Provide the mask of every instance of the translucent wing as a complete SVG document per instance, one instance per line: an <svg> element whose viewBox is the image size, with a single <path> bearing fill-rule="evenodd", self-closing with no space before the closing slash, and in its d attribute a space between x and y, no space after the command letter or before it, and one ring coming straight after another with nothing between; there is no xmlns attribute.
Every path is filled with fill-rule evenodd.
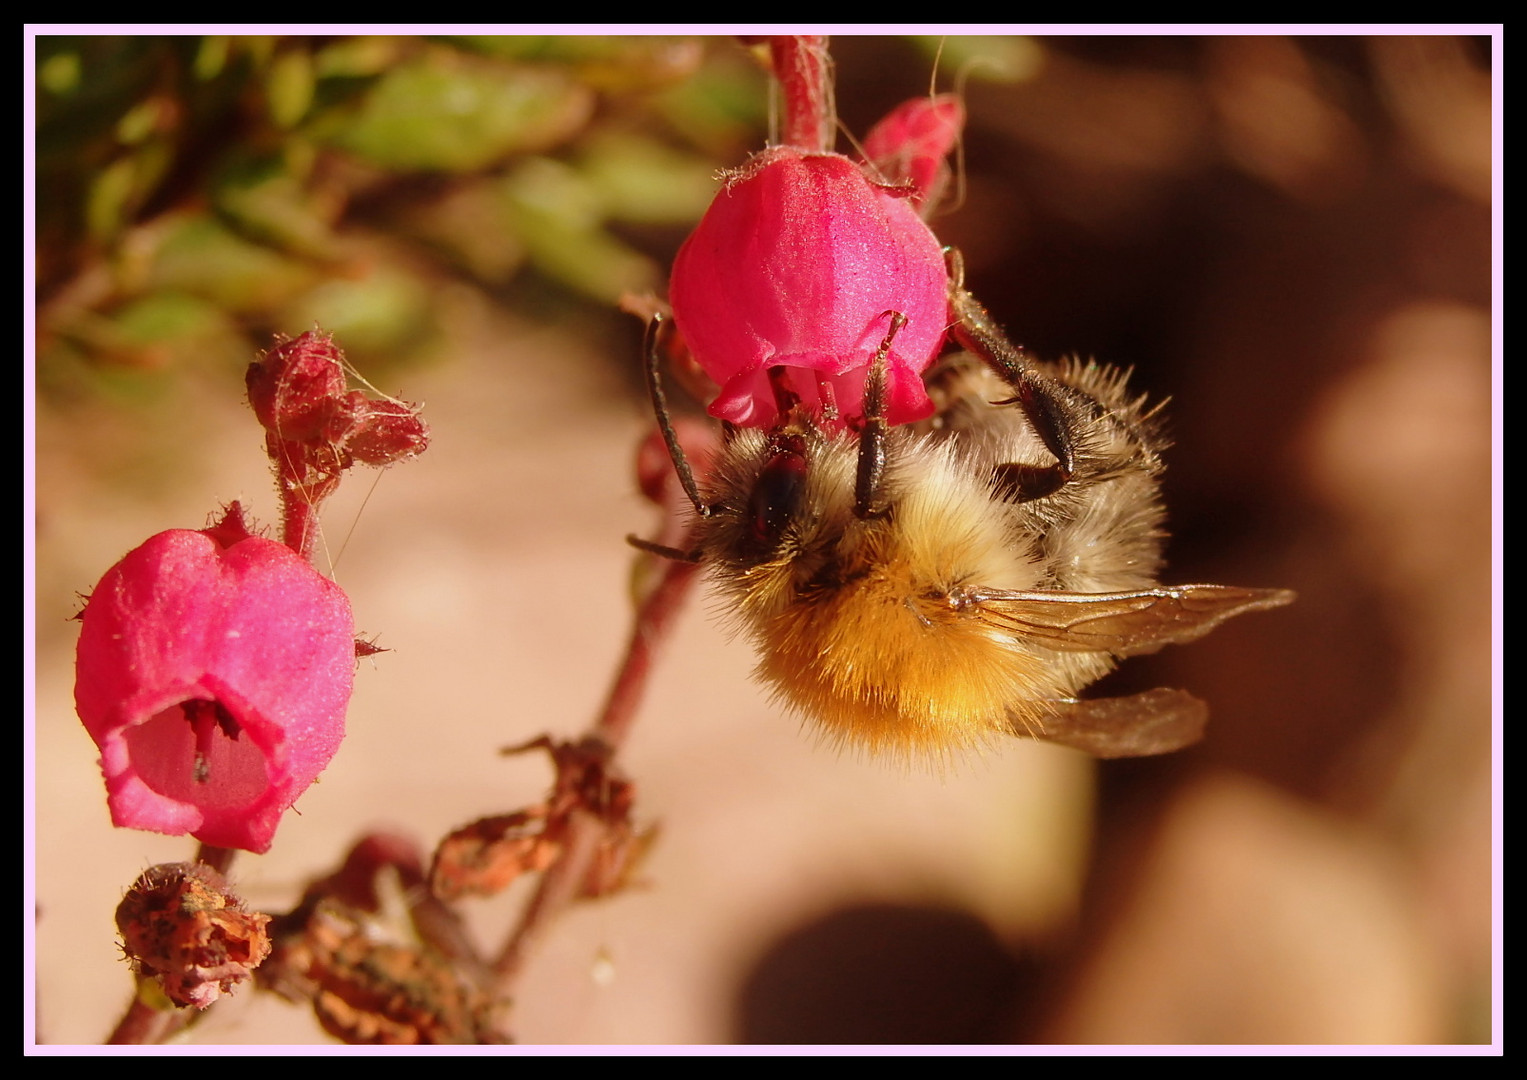
<svg viewBox="0 0 1527 1080"><path fill-rule="evenodd" d="M1187 585L1117 593L1019 592L972 589L955 598L963 606L974 605L985 619L1016 634L1039 639L1055 649L1109 653L1121 657L1153 652L1165 645L1189 642L1207 634L1224 621L1239 614L1287 605L1295 598L1291 590L1257 589L1211 585Z"/></svg>
<svg viewBox="0 0 1527 1080"><path fill-rule="evenodd" d="M1104 758L1141 757L1171 752L1200 741L1208 718L1208 707L1203 701L1183 691L1160 688L1125 697L1058 702L1054 716L1046 718L1041 738Z"/></svg>

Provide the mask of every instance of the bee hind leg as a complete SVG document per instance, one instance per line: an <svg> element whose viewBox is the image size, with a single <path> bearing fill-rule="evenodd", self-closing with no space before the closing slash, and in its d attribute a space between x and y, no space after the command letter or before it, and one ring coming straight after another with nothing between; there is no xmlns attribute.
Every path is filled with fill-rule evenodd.
<svg viewBox="0 0 1527 1080"><path fill-rule="evenodd" d="M1061 489L1070 479L1069 472L1057 466L1036 466L1020 463L1004 463L993 468L994 487L998 496L1006 502L1023 503L1046 497Z"/></svg>
<svg viewBox="0 0 1527 1080"><path fill-rule="evenodd" d="M1053 494L1073 478L1076 466L1076 443L1072 413L1064 388L1036 370L1025 349L1012 343L984 307L964 286L963 260L957 248L946 249L950 268L950 306L953 319L952 333L960 345L980 358L1014 390L1014 397L994 404L1018 404L1048 451L1056 458L1056 464L1048 467L1017 464L1005 466L997 473L998 488L1012 501L1023 502Z"/></svg>

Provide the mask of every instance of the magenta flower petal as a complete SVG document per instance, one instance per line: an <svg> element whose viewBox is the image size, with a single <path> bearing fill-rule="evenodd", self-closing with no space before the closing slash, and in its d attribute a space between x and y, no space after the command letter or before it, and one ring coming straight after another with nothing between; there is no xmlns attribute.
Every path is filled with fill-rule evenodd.
<svg viewBox="0 0 1527 1080"><path fill-rule="evenodd" d="M933 410L919 377L940 351L948 322L947 273L940 244L905 197L871 182L860 167L842 155L810 153L778 146L758 154L726 184L676 258L669 292L676 322L695 360L721 388L710 414L743 426L768 427L778 419L778 408L766 371L775 365L793 369L789 384L807 405L822 407L824 394L831 394L844 422L862 417L863 384L867 368L889 327L888 311L900 312L908 319L890 349L887 420L894 424L923 418Z"/></svg>
<svg viewBox="0 0 1527 1080"><path fill-rule="evenodd" d="M189 833L205 843L260 852L268 850L281 816L327 765L341 742L354 671L354 625L345 593L289 549L272 541L232 531L226 523L205 532L174 530L153 536L109 571L94 590L83 612L77 653L76 702L78 713L99 748L114 824L175 835Z"/></svg>

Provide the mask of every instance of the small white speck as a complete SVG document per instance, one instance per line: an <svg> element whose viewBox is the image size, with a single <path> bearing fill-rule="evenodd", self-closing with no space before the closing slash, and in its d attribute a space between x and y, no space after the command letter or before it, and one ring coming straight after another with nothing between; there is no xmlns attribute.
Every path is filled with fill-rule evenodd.
<svg viewBox="0 0 1527 1080"><path fill-rule="evenodd" d="M616 972L613 960L606 950L601 949L595 958L590 973L591 980L599 987L608 987L614 982Z"/></svg>

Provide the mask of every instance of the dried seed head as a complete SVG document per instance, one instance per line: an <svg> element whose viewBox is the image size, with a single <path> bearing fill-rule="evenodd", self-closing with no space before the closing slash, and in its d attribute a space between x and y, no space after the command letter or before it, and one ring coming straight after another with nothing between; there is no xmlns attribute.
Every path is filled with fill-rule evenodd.
<svg viewBox="0 0 1527 1080"><path fill-rule="evenodd" d="M270 952L271 944L266 931L269 916L248 912L219 873L198 862L155 866L138 878L118 907L116 917L125 953L138 974L156 979L174 1004L204 1009L248 978Z"/></svg>

